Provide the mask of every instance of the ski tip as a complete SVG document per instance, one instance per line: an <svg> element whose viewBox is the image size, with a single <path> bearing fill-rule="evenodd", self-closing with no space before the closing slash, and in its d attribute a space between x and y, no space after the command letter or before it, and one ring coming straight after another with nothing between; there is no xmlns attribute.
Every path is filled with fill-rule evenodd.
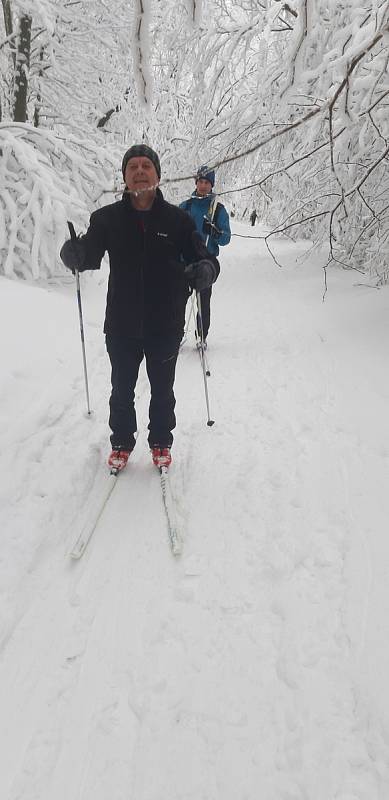
<svg viewBox="0 0 389 800"><path fill-rule="evenodd" d="M172 554L175 556L179 556L182 554L183 546L183 541L179 532L176 527L169 526L169 535L171 547Z"/></svg>
<svg viewBox="0 0 389 800"><path fill-rule="evenodd" d="M69 557L73 560L79 560L83 554L85 549L85 547L81 548L83 549L76 550L72 550L69 554Z"/></svg>

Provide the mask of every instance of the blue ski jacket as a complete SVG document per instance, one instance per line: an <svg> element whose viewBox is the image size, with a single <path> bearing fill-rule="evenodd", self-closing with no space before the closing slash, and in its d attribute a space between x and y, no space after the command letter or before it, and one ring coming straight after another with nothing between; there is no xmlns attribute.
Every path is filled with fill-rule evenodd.
<svg viewBox="0 0 389 800"><path fill-rule="evenodd" d="M197 229L205 242L207 238L207 234L204 230L204 217L210 220L210 210L216 195L213 193L204 197L198 197L195 191L190 198L181 203L179 207L189 213L194 221ZM219 246L227 245L230 241L231 235L228 213L223 204L216 202L216 207L212 220L215 226L220 229L221 233L218 237L208 237L207 248L211 255L217 256L219 252Z"/></svg>

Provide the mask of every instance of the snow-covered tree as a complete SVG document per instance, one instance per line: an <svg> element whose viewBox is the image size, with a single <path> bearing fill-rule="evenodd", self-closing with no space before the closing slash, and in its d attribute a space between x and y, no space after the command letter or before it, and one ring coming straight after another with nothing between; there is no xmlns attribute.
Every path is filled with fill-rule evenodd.
<svg viewBox="0 0 389 800"><path fill-rule="evenodd" d="M136 92L130 89L128 65L131 51L125 44L130 22L118 12L114 20L105 3L96 2L93 6L85 0L63 4L53 0L36 3L20 0L2 0L5 37L0 51L4 76L0 130L0 256L0 271L6 274L27 277L44 277L58 271L58 245L65 235L67 218L86 223L89 210L115 191L120 181L120 135L112 135L107 128L113 102L115 115L125 106L127 113ZM28 15L30 39L21 57L18 29Z"/></svg>
<svg viewBox="0 0 389 800"><path fill-rule="evenodd" d="M388 144L389 134L388 96L389 14L387 2L364 0L360 3L301 0L285 4L271 0L263 3L218 4L219 14L193 44L194 82L192 90L195 117L199 124L196 132L197 146L214 166L220 166L225 188L240 194L239 208L247 208L246 191L250 191L250 202L261 208L275 231L312 237L316 244L328 243L328 262L337 261L347 266L371 270L386 278L389 228L388 208L389 202Z"/></svg>
<svg viewBox="0 0 389 800"><path fill-rule="evenodd" d="M36 154L30 165L40 163L36 147L46 154L65 148L70 182L81 157L88 176L95 169L96 192L91 191L91 180L76 185L83 218L97 200L120 186L120 155L134 141L146 141L160 152L165 189L171 200L180 199L193 185L188 182L200 162L218 167L218 189L242 217L254 208L271 228L268 245L273 233L310 237L317 246L327 245L328 261L375 272L380 280L386 280L389 229L388 126L389 13L387 0L303 0L241 0L238 5L230 0L119 0L114 10L103 0L68 0L2 0L3 23L0 58L4 79L1 92L1 137L6 138L8 159L3 169L13 206L1 199L8 231L14 231L26 217L20 203L39 178L32 172L20 182L22 140ZM13 126L17 92L26 114L23 137ZM11 264L3 237L1 269ZM29 273L29 251L25 239L23 272ZM46 168L55 169L55 155L49 157ZM41 138L32 135L32 127L39 129ZM35 262L34 274L41 269L39 259Z"/></svg>

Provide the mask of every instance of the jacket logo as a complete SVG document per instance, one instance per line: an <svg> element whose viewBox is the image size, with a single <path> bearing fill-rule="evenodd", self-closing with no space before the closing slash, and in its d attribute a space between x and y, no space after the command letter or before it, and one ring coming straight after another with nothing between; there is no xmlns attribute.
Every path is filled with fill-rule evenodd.
<svg viewBox="0 0 389 800"><path fill-rule="evenodd" d="M168 234L163 232L157 232L157 236L163 237L164 238L168 238Z"/></svg>

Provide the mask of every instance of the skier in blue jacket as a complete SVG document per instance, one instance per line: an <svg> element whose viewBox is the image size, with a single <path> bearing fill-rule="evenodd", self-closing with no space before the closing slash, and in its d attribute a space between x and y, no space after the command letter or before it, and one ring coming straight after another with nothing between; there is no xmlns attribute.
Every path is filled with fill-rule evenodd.
<svg viewBox="0 0 389 800"><path fill-rule="evenodd" d="M231 234L228 213L223 204L217 201L217 196L213 191L215 179L215 172L204 165L198 168L195 179L196 187L190 198L181 203L180 207L188 212L195 223L197 230L202 237L210 254L214 256L218 255L220 246L225 246L230 242ZM205 346L210 324L210 300L212 292L211 287L201 291L201 306L203 329L203 337ZM200 320L197 315L197 332L200 333Z"/></svg>

